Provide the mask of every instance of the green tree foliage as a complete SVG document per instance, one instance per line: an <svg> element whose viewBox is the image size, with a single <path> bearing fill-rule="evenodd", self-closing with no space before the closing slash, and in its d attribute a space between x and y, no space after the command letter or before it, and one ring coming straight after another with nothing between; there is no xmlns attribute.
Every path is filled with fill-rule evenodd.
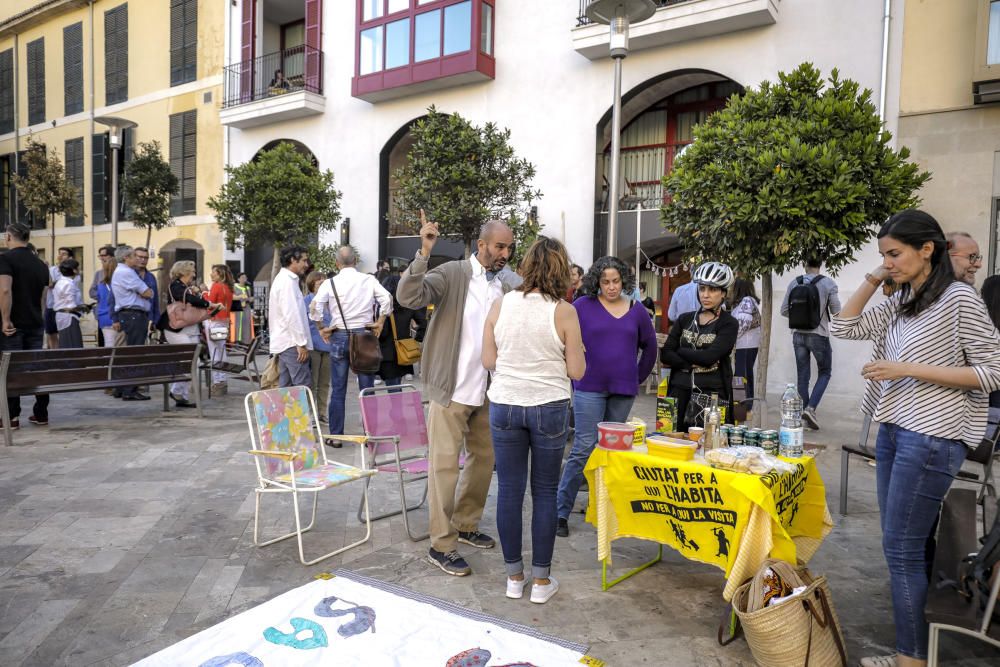
<svg viewBox="0 0 1000 667"><path fill-rule="evenodd" d="M514 238L514 248L509 263L513 269L517 269L527 250L540 235L541 227L537 218L530 215L520 215L516 214L509 217L506 222L513 232Z"/></svg>
<svg viewBox="0 0 1000 667"><path fill-rule="evenodd" d="M891 134L884 130L869 91L850 79L841 79L835 68L826 82L812 64L804 63L791 73L779 73L778 83L763 82L760 87L731 98L724 109L712 115L695 129L694 142L674 164L673 172L663 179L669 202L661 209L664 226L679 236L688 255L726 262L749 279L761 277L763 326L757 387L765 388L773 290L771 275L792 269L811 256L820 257L832 274L849 262L891 213L918 203L915 193L930 176L908 160L909 151L904 147L897 151L890 148Z"/></svg>
<svg viewBox="0 0 1000 667"><path fill-rule="evenodd" d="M152 230L160 230L172 224L170 213L170 199L179 192L178 178L173 174L168 163L164 160L159 142L155 141L139 144L133 158L129 163L122 182L123 195L132 213L132 221L135 226L147 231L145 247L149 248Z"/></svg>
<svg viewBox="0 0 1000 667"><path fill-rule="evenodd" d="M294 243L315 247L320 232L333 230L340 217L339 209L340 193L334 187L334 175L330 170L320 171L307 156L300 153L290 143L280 143L274 148L260 154L255 160L233 167L226 167L228 179L217 194L206 202L216 213L218 223L229 245L233 247L269 243L274 245L271 279L279 270L278 256L280 247Z"/></svg>
<svg viewBox="0 0 1000 667"><path fill-rule="evenodd" d="M67 181L63 165L55 149L47 152L45 146L29 137L23 159L26 165L25 176L13 175L12 179L20 199L32 214L33 220L41 222L41 226L48 222L51 233L51 257L55 258L55 215L76 215L82 213L79 190Z"/></svg>
<svg viewBox="0 0 1000 667"><path fill-rule="evenodd" d="M428 219L438 223L442 235L460 236L469 254L483 224L494 219L508 219L519 214L523 216L531 201L541 197L542 193L530 186L535 174L534 164L518 157L510 143L510 131L490 123L477 127L458 114L441 113L431 106L426 117L417 121L411 129L414 142L405 165L395 172L399 187L395 195L396 208L405 222L415 223L423 207Z"/></svg>
<svg viewBox="0 0 1000 667"><path fill-rule="evenodd" d="M342 246L338 244L336 245L329 245L318 244L310 246L309 257L314 269L325 274L330 273L337 273L339 270L337 266L337 253ZM356 247L349 246L353 248L358 259L358 264L361 264L361 256Z"/></svg>

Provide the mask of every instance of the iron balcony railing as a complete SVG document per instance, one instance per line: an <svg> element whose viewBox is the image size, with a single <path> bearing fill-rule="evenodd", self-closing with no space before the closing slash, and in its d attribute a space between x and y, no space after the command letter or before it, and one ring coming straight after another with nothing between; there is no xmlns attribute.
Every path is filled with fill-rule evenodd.
<svg viewBox="0 0 1000 667"><path fill-rule="evenodd" d="M322 94L323 68L323 52L307 45L302 45L230 65L224 69L224 90L223 109L302 90ZM285 81L279 80L276 75L280 69Z"/></svg>
<svg viewBox="0 0 1000 667"><path fill-rule="evenodd" d="M580 26L587 25L591 23L590 19L586 15L585 10L592 0L579 0L579 11L577 21L577 25ZM690 0L654 0L654 2L658 8L660 8L683 3L692 1Z"/></svg>

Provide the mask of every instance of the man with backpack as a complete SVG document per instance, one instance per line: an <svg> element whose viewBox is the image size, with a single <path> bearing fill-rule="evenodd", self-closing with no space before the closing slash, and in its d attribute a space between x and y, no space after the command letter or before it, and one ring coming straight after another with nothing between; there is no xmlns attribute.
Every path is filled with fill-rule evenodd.
<svg viewBox="0 0 1000 667"><path fill-rule="evenodd" d="M820 274L821 260L809 257L805 263L805 273L792 281L787 289L780 313L789 319L789 326L793 331L793 345L796 362L798 391L806 406L803 412L803 420L812 429L819 429L816 411L831 377L832 361L832 350L829 338L830 317L841 310L837 284L830 278ZM811 356L816 358L818 375L811 393L809 387L811 372Z"/></svg>

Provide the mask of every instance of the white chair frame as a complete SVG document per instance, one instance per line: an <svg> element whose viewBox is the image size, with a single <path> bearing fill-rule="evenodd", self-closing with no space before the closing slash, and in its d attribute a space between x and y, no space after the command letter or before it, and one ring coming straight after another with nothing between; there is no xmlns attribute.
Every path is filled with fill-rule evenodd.
<svg viewBox="0 0 1000 667"><path fill-rule="evenodd" d="M261 392L251 392L245 397L244 402L251 438L250 454L254 456L258 474L258 485L255 489L255 504L253 537L255 546L262 547L295 537L297 541L300 561L303 565L312 565L365 543L371 539L372 533L371 517L368 508L368 481L374 472L368 470L366 458L362 452L360 469L368 474L351 481L362 482L366 530L363 538L334 550L311 560L307 560L304 553L303 534L314 527L317 511L319 491L351 483L349 482L332 486L298 486L295 477L294 461L298 456L298 452L284 452L260 449L256 421L251 407L253 397ZM296 530L265 541L260 541L259 520L262 495L267 494L292 494ZM346 468L355 467L328 460L323 442L332 438L321 433L317 418L318 414L313 394L308 387L300 387L307 392L312 411L312 424L322 457L322 464ZM288 463L291 476L290 485L268 477L261 465L260 457L280 459ZM313 497L311 517L308 526L302 527L299 504L299 493L310 493Z"/></svg>

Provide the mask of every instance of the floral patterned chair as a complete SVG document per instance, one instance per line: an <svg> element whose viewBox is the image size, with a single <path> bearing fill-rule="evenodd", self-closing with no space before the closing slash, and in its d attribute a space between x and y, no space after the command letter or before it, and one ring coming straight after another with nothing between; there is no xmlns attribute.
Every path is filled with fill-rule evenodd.
<svg viewBox="0 0 1000 667"><path fill-rule="evenodd" d="M327 460L313 396L309 388L301 386L255 391L245 397L245 407L251 438L251 450L258 473L258 485L255 489L254 544L264 546L293 537L297 538L300 561L305 565L311 565L369 541L372 533L368 499L367 480L376 472L367 468L366 457L362 456L361 468ZM363 538L312 560L305 560L302 534L314 528L319 492L330 488L361 481L364 499L366 532ZM261 497L266 494L292 494L296 530L263 542L259 538L259 522ZM303 528L299 508L299 494L312 494L312 516L308 525ZM343 440L353 443L357 440L346 435Z"/></svg>

